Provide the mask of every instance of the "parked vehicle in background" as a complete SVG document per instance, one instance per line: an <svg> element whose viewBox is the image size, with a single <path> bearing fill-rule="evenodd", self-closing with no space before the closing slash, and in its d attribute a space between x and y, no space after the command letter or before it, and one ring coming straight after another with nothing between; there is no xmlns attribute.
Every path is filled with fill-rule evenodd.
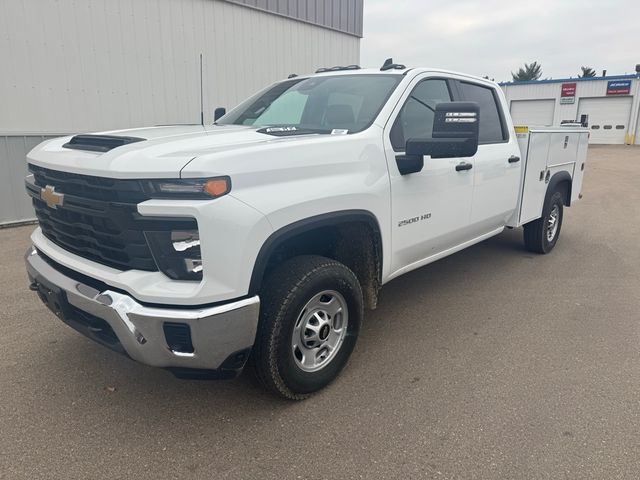
<svg viewBox="0 0 640 480"><path fill-rule="evenodd" d="M513 127L502 90L493 82L464 74L428 68L407 68L389 61L380 69L337 67L281 81L254 95L211 125L153 127L73 136L47 141L28 153L30 175L25 182L39 220L26 261L32 288L60 319L99 343L143 363L168 369L180 377L230 378L238 374L249 360L263 386L288 399L302 399L330 383L347 363L361 329L365 309L375 308L381 286L394 278L512 228L523 227L526 248L548 254L558 242L565 208L580 198L589 132L579 127Z"/></svg>

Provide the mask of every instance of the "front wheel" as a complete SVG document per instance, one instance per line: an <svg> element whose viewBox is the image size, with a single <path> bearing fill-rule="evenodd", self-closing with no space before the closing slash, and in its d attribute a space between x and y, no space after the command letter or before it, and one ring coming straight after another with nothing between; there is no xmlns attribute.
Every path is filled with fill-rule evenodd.
<svg viewBox="0 0 640 480"><path fill-rule="evenodd" d="M300 256L286 261L272 272L265 281L261 297L261 315L256 340L252 354L252 362L257 378L269 390L287 399L301 400L330 383L340 372L346 364L355 345L363 315L363 301L361 287L354 273L340 262L317 256Z"/></svg>
<svg viewBox="0 0 640 480"><path fill-rule="evenodd" d="M526 248L533 252L545 254L550 252L554 247L558 240L562 224L563 214L563 197L561 192L556 191L548 198L543 207L542 217L524 225L524 240Z"/></svg>

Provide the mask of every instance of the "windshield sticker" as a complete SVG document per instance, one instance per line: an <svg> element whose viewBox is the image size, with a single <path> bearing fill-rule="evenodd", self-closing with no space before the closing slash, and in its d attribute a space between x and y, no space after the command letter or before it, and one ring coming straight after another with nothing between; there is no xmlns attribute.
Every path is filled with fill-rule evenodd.
<svg viewBox="0 0 640 480"><path fill-rule="evenodd" d="M282 132L297 131L297 128L294 126L289 126L285 127L267 127L265 130L266 133Z"/></svg>
<svg viewBox="0 0 640 480"><path fill-rule="evenodd" d="M334 129L330 131L332 135L343 135L348 134L349 129Z"/></svg>

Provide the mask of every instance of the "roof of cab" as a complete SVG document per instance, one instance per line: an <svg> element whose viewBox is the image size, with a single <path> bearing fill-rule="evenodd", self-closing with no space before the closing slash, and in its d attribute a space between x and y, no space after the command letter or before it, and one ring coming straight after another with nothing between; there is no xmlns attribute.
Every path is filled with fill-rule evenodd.
<svg viewBox="0 0 640 480"><path fill-rule="evenodd" d="M328 70L311 74L292 77L301 79L324 76L366 75L374 74L381 75L406 75L410 73L412 77L421 73L433 73L445 75L453 75L482 83L489 84L493 86L500 87L496 82L477 76L455 71L437 68L421 67L407 67L403 69L391 69L382 71L378 68L340 69L342 70Z"/></svg>

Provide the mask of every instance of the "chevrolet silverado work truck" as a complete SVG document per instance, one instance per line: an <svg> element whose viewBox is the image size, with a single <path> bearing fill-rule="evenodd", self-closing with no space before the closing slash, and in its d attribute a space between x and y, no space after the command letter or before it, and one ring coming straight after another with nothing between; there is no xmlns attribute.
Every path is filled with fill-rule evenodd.
<svg viewBox="0 0 640 480"><path fill-rule="evenodd" d="M469 75L428 68L410 68L387 61L381 69L361 69L357 66L324 68L312 75L290 77L259 92L209 125L163 126L77 135L45 141L28 154L27 192L31 196L39 224L25 258L31 288L60 319L88 337L141 363L168 369L181 378L232 378L249 363L264 387L288 399L302 399L330 383L345 366L356 344L365 309L375 308L380 287L396 277L501 233L506 228L523 227L525 248L543 254L551 252L559 238L564 210L580 197L588 140L588 130L578 127L514 127L504 95L496 83Z"/></svg>

